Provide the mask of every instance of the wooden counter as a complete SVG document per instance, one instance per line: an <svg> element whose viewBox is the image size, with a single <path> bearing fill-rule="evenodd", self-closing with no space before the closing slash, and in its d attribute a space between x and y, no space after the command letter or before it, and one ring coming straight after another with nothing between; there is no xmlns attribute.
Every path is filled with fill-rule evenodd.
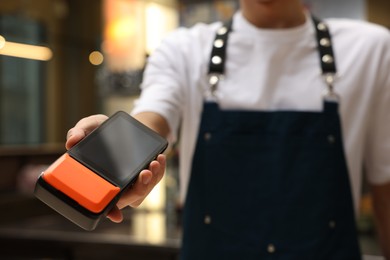
<svg viewBox="0 0 390 260"><path fill-rule="evenodd" d="M146 225L152 226L145 220L151 217L165 216L164 212L145 212L129 209L125 211L125 220L118 225L107 220L102 221L96 230L90 232L83 230L50 209L41 202L32 197L18 196L13 195L5 198L0 199L0 208L2 212L0 219L0 241L1 247L0 258L9 259L112 259L172 260L178 259L180 244L180 232L175 229L169 230L168 225L163 225L164 232L156 230L152 234ZM136 221L137 217L142 221Z"/></svg>
<svg viewBox="0 0 390 260"><path fill-rule="evenodd" d="M47 144L45 145L34 145L0 146L0 192L9 191L13 191L18 188L16 187L19 173L24 169L24 167L30 166L47 165L53 162L61 155L65 152L64 144Z"/></svg>

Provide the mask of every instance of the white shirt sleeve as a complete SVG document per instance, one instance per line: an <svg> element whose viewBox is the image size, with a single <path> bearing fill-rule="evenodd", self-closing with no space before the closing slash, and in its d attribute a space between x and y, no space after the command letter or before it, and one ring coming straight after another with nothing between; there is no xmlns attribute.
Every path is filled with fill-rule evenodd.
<svg viewBox="0 0 390 260"><path fill-rule="evenodd" d="M184 59L177 50L180 45L180 39L185 32L185 29L180 29L167 36L160 46L149 59L144 74L143 82L141 86L142 90L141 96L135 103L135 107L132 112L133 115L142 112L156 112L166 119L170 128L170 141L173 142L177 140L177 134L181 117L183 98L183 91L182 87L184 83L185 68Z"/></svg>
<svg viewBox="0 0 390 260"><path fill-rule="evenodd" d="M384 33L380 43L382 44L377 48L381 48L381 60L379 61L381 70L377 72L376 81L377 85L374 91L376 91L375 95L376 99L372 103L372 110L370 114L370 123L368 129L367 142L365 148L365 169L369 182L376 184L382 184L390 181L390 33Z"/></svg>

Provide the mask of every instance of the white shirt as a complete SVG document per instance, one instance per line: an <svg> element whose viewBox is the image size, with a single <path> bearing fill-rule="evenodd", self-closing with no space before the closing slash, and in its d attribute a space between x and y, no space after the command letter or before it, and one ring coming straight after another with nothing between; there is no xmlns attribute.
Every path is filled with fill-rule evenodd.
<svg viewBox="0 0 390 260"><path fill-rule="evenodd" d="M335 85L335 90L341 97L340 109L346 157L352 186L355 208L357 210L361 192L363 164L370 182L378 184L390 181L390 35L387 29L367 22L342 19L327 19L333 41L338 76ZM308 16L305 24L295 28L285 29L259 29L248 22L238 11L234 16L233 30L230 34L228 43L225 76L218 86L217 96L219 105L223 108L269 110L321 111L323 103L322 95L327 86L322 77L313 22ZM147 111L157 112L166 118L171 130L170 142L179 140L181 193L181 200L185 198L205 93L208 87L207 73L211 50L216 31L222 23L215 23L210 25L198 24L188 29L180 28L169 35L150 58L144 76L143 91L132 114Z"/></svg>

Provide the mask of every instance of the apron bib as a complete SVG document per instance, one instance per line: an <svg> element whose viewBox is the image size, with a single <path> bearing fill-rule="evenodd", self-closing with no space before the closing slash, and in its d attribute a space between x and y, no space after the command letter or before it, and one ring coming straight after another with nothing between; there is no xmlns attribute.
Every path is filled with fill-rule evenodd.
<svg viewBox="0 0 390 260"><path fill-rule="evenodd" d="M340 118L338 112L338 104L334 99L333 89L329 87L329 96L332 100L324 100L323 112L277 111L273 112L255 111L221 110L216 102L205 102L204 104L189 186L184 209L182 259L252 259L349 260L361 259L357 235L351 191L342 142ZM335 66L321 63L324 72L335 71ZM322 55L332 55L332 50L325 50L326 54L318 46ZM217 66L217 71L210 66L212 72L223 73L223 68ZM222 37L226 41L231 25ZM218 49L219 55L223 58L224 50ZM322 24L315 20L316 27Z"/></svg>

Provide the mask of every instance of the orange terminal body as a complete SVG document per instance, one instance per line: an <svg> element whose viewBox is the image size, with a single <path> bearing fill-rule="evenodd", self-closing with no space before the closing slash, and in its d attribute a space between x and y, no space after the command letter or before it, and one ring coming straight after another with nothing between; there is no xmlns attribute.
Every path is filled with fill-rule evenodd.
<svg viewBox="0 0 390 260"><path fill-rule="evenodd" d="M53 187L65 194L86 209L94 213L99 213L103 211L115 197L120 192L120 188L113 185L74 159L66 152L43 173L42 178Z"/></svg>

